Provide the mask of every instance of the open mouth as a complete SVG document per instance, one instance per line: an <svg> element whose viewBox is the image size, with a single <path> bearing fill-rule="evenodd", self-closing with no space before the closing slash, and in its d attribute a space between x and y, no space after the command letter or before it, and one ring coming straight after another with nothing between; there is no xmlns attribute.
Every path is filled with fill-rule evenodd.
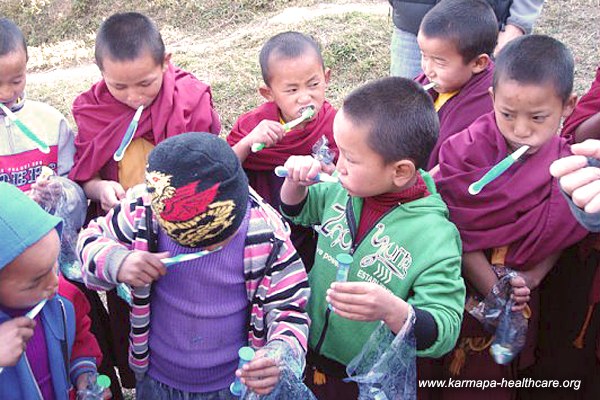
<svg viewBox="0 0 600 400"><path fill-rule="evenodd" d="M301 116L307 109L311 109L316 110L316 107L313 105L309 105L304 107L303 107L299 109L298 114L298 116ZM311 118L312 120L312 117Z"/></svg>

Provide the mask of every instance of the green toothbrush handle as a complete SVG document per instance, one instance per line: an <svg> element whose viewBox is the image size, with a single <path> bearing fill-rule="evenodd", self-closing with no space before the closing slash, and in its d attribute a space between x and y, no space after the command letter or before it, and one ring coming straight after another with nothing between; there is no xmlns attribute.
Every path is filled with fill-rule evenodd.
<svg viewBox="0 0 600 400"><path fill-rule="evenodd" d="M485 186L494 180L509 168L515 161L514 159L510 158L505 158L486 173L482 178L470 185L468 189L470 194L474 195L479 193L483 188Z"/></svg>
<svg viewBox="0 0 600 400"><path fill-rule="evenodd" d="M266 147L266 144L264 143L253 143L251 147L251 151L254 153L258 152L262 150Z"/></svg>

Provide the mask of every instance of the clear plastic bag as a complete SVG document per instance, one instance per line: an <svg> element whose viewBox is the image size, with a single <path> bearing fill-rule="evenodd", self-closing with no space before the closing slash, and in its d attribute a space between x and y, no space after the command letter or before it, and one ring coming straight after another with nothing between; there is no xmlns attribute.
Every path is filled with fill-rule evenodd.
<svg viewBox="0 0 600 400"><path fill-rule="evenodd" d="M87 199L81 187L74 182L66 178L53 175L42 177L48 180L47 184L43 184L43 189L34 189L34 198L43 209L50 213L63 219L61 238L61 249L59 257L59 267L64 276L71 280L82 282L80 262L76 252L76 248L78 233L85 221L87 210Z"/></svg>
<svg viewBox="0 0 600 400"><path fill-rule="evenodd" d="M405 400L416 399L416 340L414 333L415 314L413 309L409 306L409 314L405 323L397 335L393 334L383 322L372 334L360 353L350 362L346 369L349 376L345 381L353 381L359 384L359 400Z"/></svg>
<svg viewBox="0 0 600 400"><path fill-rule="evenodd" d="M331 164L335 158L335 154L329 149L329 144L328 140L324 135L312 146L312 156L317 160L325 164Z"/></svg>
<svg viewBox="0 0 600 400"><path fill-rule="evenodd" d="M268 343L265 347L267 351L266 357L276 360L281 370L280 381L270 394L261 396L248 390L241 399L248 400L316 400L316 398L310 390L302 381L302 374L304 366L303 360L300 360L293 350L290 345L283 341L277 340Z"/></svg>
<svg viewBox="0 0 600 400"><path fill-rule="evenodd" d="M528 321L524 316L522 311L513 311L514 301L510 299L511 290L510 279L517 274L513 272L502 278L497 284L500 295L497 297L504 301L495 301L499 309L494 310L495 315L499 310L498 324L495 333L495 337L490 348L490 352L496 363L504 365L510 363L519 353L523 349L526 340L528 325Z"/></svg>

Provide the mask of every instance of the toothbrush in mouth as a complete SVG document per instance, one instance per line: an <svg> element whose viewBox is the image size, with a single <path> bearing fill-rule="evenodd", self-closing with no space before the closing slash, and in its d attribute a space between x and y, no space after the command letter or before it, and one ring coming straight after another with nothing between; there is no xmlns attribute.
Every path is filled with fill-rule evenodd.
<svg viewBox="0 0 600 400"><path fill-rule="evenodd" d="M473 183L469 186L468 191L471 195L476 195L488 184L497 178L515 163L522 155L526 153L530 146L524 145L518 149L511 154L510 154L494 166L481 178L477 181Z"/></svg>
<svg viewBox="0 0 600 400"><path fill-rule="evenodd" d="M303 111L300 117L297 118L284 124L283 125L284 131L288 132L295 127L303 122L312 118L315 114L315 106L307 106ZM258 152L262 150L266 147L266 143L253 143L250 150L254 153Z"/></svg>
<svg viewBox="0 0 600 400"><path fill-rule="evenodd" d="M319 182L331 182L336 183L340 180L336 177L329 175L325 173L318 173L316 177L312 179L314 180L312 181ZM287 177L288 175L288 169L282 166L277 166L274 171L275 173L278 177Z"/></svg>

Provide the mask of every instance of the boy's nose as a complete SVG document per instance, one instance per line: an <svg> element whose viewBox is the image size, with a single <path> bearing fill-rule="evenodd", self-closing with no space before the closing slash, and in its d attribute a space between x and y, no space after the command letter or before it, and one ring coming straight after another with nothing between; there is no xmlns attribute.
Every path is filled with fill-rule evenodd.
<svg viewBox="0 0 600 400"><path fill-rule="evenodd" d="M312 99L309 93L305 92L302 92L298 98L298 103L302 105L306 105L310 103L311 99Z"/></svg>
<svg viewBox="0 0 600 400"><path fill-rule="evenodd" d="M517 122L514 125L513 132L516 137L521 138L525 138L529 136L531 131L527 123Z"/></svg>

